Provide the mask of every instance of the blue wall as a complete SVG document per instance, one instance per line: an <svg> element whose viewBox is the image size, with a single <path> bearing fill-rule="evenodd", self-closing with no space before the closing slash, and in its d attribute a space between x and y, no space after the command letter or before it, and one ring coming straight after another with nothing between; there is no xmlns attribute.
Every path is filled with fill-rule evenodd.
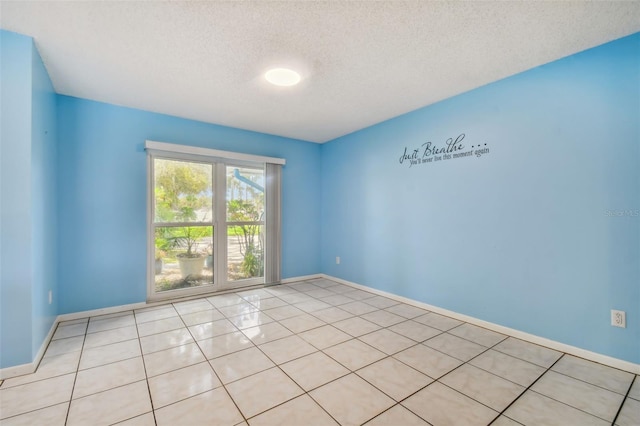
<svg viewBox="0 0 640 426"><path fill-rule="evenodd" d="M58 125L59 135L58 158L58 215L59 219L58 274L61 289L60 314L138 302L146 301L146 184L146 154L143 149L145 139L261 155L286 158L287 162L282 174L282 219L284 224L282 236L283 278L319 273L320 177L320 145L188 120L169 116L63 96L58 96Z"/></svg>
<svg viewBox="0 0 640 426"><path fill-rule="evenodd" d="M640 362L640 139L640 33L537 68L334 140L322 146L322 272L502 325L636 363ZM486 143L489 153L414 165L399 160L407 146L409 153L429 141L439 147L464 132L463 153ZM627 311L627 329L610 327L611 308ZM341 256L341 265L336 265L335 256Z"/></svg>
<svg viewBox="0 0 640 426"><path fill-rule="evenodd" d="M32 111L31 134L31 183L32 259L32 314L33 328L32 345L33 355L37 353L57 315L58 288L57 283L57 203L56 171L57 159L57 95L38 52L34 47L32 51ZM49 304L48 291L52 292L52 303Z"/></svg>
<svg viewBox="0 0 640 426"><path fill-rule="evenodd" d="M1 158L0 177L1 193L0 272L0 368L31 362L43 343L57 313L57 305L48 303L48 291L57 292L55 244L56 216L55 212L56 122L56 97L47 73L31 38L5 31L0 31L1 77Z"/></svg>
<svg viewBox="0 0 640 426"><path fill-rule="evenodd" d="M0 367L4 367L31 362L31 244L30 200L31 110L31 56L32 42L30 38L4 31L0 31L0 41L1 69L0 75L1 99L1 160L0 175L1 184L0 271L0 347Z"/></svg>

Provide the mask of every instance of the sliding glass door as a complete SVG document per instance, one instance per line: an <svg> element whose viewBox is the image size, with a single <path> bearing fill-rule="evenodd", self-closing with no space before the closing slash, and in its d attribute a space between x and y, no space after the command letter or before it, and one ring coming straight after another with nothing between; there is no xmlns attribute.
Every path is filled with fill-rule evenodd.
<svg viewBox="0 0 640 426"><path fill-rule="evenodd" d="M150 184L149 194L151 211L149 229L149 299L153 300L176 297L264 283L266 246L265 205L265 166L208 161L194 157L168 158L150 154L149 158Z"/></svg>

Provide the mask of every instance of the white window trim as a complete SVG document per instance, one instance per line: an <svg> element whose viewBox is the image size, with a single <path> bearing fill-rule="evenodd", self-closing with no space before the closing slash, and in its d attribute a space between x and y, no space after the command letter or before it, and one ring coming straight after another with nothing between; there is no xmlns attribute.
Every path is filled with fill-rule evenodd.
<svg viewBox="0 0 640 426"><path fill-rule="evenodd" d="M256 163L268 163L285 165L287 160L280 158L254 155L206 148L182 145L146 140L145 143L145 150L149 150L158 153L164 152L203 156L223 159L249 162Z"/></svg>

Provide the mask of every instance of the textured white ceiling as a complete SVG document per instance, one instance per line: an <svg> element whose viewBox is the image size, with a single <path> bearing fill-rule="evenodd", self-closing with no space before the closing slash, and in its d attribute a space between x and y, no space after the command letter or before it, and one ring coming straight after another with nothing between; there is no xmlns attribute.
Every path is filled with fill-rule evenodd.
<svg viewBox="0 0 640 426"><path fill-rule="evenodd" d="M255 2L95 2L4 2L0 2L0 27L33 37L58 93L230 126L316 142L323 142L508 76L640 30L640 2L532 2L434 2L430 1L304 2L259 1ZM303 75L302 84L292 88L278 88L263 81L264 70L274 66L293 67Z"/></svg>

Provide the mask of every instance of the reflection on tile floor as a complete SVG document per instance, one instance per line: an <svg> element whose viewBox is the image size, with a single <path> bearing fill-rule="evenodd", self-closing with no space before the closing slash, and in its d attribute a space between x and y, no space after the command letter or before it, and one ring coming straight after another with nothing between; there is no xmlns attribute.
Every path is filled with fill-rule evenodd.
<svg viewBox="0 0 640 426"><path fill-rule="evenodd" d="M202 298L143 309L64 322L60 323L36 373L5 380L0 385L0 425L7 425L271 425L565 425L640 425L640 379L633 374L581 359L322 278L289 284Z"/></svg>

